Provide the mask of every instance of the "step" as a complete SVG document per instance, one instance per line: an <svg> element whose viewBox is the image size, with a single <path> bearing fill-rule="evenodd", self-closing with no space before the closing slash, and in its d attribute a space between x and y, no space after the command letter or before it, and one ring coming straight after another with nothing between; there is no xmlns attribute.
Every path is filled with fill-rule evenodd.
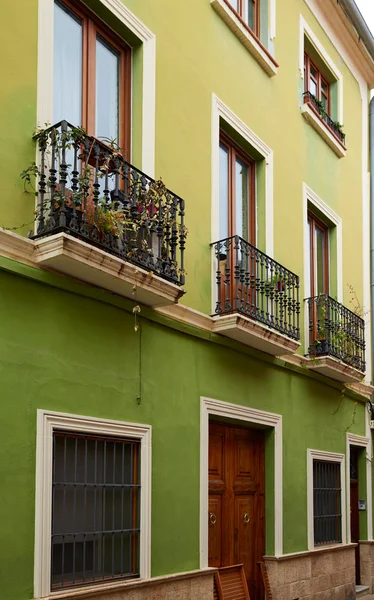
<svg viewBox="0 0 374 600"><path fill-rule="evenodd" d="M360 585L356 585L356 598L361 598L365 597L367 599L365 600L370 600L368 595L369 591L369 586Z"/></svg>

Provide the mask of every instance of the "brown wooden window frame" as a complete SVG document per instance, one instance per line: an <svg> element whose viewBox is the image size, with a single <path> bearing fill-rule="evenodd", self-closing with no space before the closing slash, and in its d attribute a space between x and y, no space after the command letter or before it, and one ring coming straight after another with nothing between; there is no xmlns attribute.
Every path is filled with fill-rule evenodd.
<svg viewBox="0 0 374 600"><path fill-rule="evenodd" d="M96 106L96 41L97 37L101 38L118 53L119 59L119 107L118 122L119 138L116 140L126 159L130 159L131 121L131 47L90 10L81 3L73 0L54 0L54 2L75 15L80 20L82 27L82 123L72 125L81 125L90 136L95 136Z"/></svg>
<svg viewBox="0 0 374 600"><path fill-rule="evenodd" d="M315 96L317 100L322 101L322 96L326 99L327 113L330 117L331 109L331 87L329 83L315 64L310 57L307 52L304 52L304 91L311 93L310 86L310 79L312 78L316 86L317 92ZM311 67L316 71L316 77L311 75ZM327 89L327 93L323 92L322 83L326 85Z"/></svg>
<svg viewBox="0 0 374 600"><path fill-rule="evenodd" d="M254 6L254 30L250 27L245 19L245 8L244 8L246 0L238 0L238 11L234 8L229 0L225 0L226 3L230 8L241 20L250 31L259 39L260 37L260 0L253 0Z"/></svg>
<svg viewBox="0 0 374 600"><path fill-rule="evenodd" d="M245 164L248 168L249 177L248 202L248 229L249 239L245 240L255 246L256 238L256 161L252 158L230 137L222 131L220 133L219 143L225 146L228 151L228 238L236 235L243 236L236 231L236 223L235 221L236 209L235 167L237 158Z"/></svg>
<svg viewBox="0 0 374 600"><path fill-rule="evenodd" d="M316 226L324 232L324 293L329 295L329 227L314 215L312 212L308 211L308 227L310 224L310 243L309 247L310 269L310 296L313 297L317 295L315 288L315 268L316 270L315 261L315 230Z"/></svg>

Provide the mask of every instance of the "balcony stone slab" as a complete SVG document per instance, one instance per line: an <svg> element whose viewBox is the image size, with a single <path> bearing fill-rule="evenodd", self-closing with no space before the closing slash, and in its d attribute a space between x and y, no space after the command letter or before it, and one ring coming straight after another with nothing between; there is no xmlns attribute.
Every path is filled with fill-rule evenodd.
<svg viewBox="0 0 374 600"><path fill-rule="evenodd" d="M337 381L345 383L353 383L362 381L365 374L355 368L346 364L342 361L330 356L323 356L309 359L306 364L307 368L312 370Z"/></svg>
<svg viewBox="0 0 374 600"><path fill-rule="evenodd" d="M108 290L126 298L132 299L136 298L136 302L152 307L158 307L173 304L184 294L184 290L178 286L129 262L125 261L98 248L64 233L58 234L35 240L35 247L34 260L39 266L59 272L79 280ZM136 285L136 295L132 292Z"/></svg>
<svg viewBox="0 0 374 600"><path fill-rule="evenodd" d="M213 322L212 331L228 337L246 345L274 356L292 354L296 352L300 345L300 342L286 336L263 324L238 313L227 315L213 317Z"/></svg>

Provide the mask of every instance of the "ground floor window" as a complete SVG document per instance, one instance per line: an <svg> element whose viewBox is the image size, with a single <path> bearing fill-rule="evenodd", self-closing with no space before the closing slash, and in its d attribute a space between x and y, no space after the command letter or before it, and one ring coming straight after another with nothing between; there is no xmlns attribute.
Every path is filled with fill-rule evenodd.
<svg viewBox="0 0 374 600"><path fill-rule="evenodd" d="M139 576L140 494L140 463L139 456L140 442L134 440L79 434L55 430L53 437L52 517L51 572L51 589L57 589L110 579Z"/></svg>
<svg viewBox="0 0 374 600"><path fill-rule="evenodd" d="M313 460L313 509L314 531L314 545L317 546L342 543L342 502L341 473L341 466L339 462L319 460Z"/></svg>

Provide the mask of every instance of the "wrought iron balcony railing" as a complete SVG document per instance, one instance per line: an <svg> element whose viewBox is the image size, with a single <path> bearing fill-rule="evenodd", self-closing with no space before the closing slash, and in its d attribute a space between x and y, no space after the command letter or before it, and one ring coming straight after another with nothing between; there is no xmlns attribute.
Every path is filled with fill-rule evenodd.
<svg viewBox="0 0 374 600"><path fill-rule="evenodd" d="M323 108L322 104L311 92L307 91L303 95L304 102L310 104L319 115L324 122L327 126L343 145L345 145L346 137L345 135L337 125L333 119L329 116Z"/></svg>
<svg viewBox="0 0 374 600"><path fill-rule="evenodd" d="M300 312L299 293L299 277L247 242L238 235L218 241L212 244L215 252L216 262L216 275L217 291L215 315L221 315L237 312L262 323L295 340L299 340L300 336L299 316Z"/></svg>
<svg viewBox="0 0 374 600"><path fill-rule="evenodd" d="M184 200L167 189L162 182L154 180L124 160L119 150L113 145L108 145L88 135L80 128L74 127L65 121L61 122L39 133L37 137L40 153L40 166L38 170L38 201L35 238L54 234L58 232L66 232L121 258L156 274L178 285L183 285L185 281L184 266L184 253L187 230L184 224Z"/></svg>
<svg viewBox="0 0 374 600"><path fill-rule="evenodd" d="M323 294L307 299L309 315L309 355L313 357L331 356L365 373L366 364L365 359L365 323L363 319L328 295Z"/></svg>

